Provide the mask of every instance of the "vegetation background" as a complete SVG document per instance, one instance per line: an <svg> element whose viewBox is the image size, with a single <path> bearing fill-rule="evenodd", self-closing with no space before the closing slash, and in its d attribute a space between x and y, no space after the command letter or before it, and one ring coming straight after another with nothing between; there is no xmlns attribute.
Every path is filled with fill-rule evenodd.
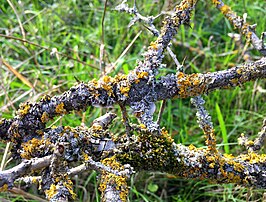
<svg viewBox="0 0 266 202"><path fill-rule="evenodd" d="M108 68L116 63L112 76L119 72L127 73L135 67L137 60L142 58L142 54L154 38L142 23L137 23L128 29L131 17L125 13L119 13L114 10L119 1L108 0L105 8L105 1L93 0L78 1L74 0L39 0L10 1L0 0L0 55L11 67L0 64L0 118L13 118L20 103L27 101L35 101L45 94L55 95L64 92L77 82L86 82L92 79L100 77L100 45L104 43L104 56L102 60L102 66ZM211 1L199 0L190 26L182 26L172 44L172 49L182 63L186 72L204 72L221 70L242 63L247 59L256 60L260 54L249 46L247 52L242 53L246 42L244 38L238 43L230 37L227 33L237 33L227 20L212 6ZM255 137L261 126L266 113L266 80L262 80L247 84L239 88L213 92L204 97L206 101L206 107L211 115L216 131L220 150L227 153L240 154L244 149L237 145L237 139L242 132L251 137ZM129 183L130 187L129 201L136 201L266 201L266 195L265 190L248 189L231 184L227 185L210 184L206 181L196 181L177 178L166 174L142 172L134 175ZM204 147L204 140L202 132L199 128L195 118L195 109L191 108L190 99L168 100L163 115L161 125L166 127L177 143L181 143L186 145L193 144L198 147ZM257 34L266 31L266 0L244 0L240 1L226 0L227 4L240 15L247 13L247 21L251 24L257 23ZM100 201L100 194L97 188L97 173L89 171L75 178L75 190L78 195L77 201ZM57 119L47 125L65 125L76 126L83 122L88 125L108 109L90 108L85 113L74 113ZM141 14L145 16L155 16L163 11L167 11L174 7L180 1L171 1L143 0L136 3ZM38 187L17 184L19 189L31 193L26 196L25 192L0 193L0 198L12 201L40 201L32 196L44 197ZM2 158L6 149L6 143L0 143L0 162L8 169L18 162L9 158ZM167 52L164 61L166 67L160 71L160 75L175 72L175 64ZM117 134L125 131L118 118L113 125L112 131ZM154 21L157 28L162 25L163 14ZM13 36L21 39L25 38L28 42L24 42L15 38L8 38L3 35ZM119 108L110 109L120 115ZM161 103L157 103L157 114ZM128 1L132 7L134 1ZM30 84L34 86L34 90L30 88ZM131 116L132 122L137 121ZM24 76L20 78L18 73Z"/></svg>

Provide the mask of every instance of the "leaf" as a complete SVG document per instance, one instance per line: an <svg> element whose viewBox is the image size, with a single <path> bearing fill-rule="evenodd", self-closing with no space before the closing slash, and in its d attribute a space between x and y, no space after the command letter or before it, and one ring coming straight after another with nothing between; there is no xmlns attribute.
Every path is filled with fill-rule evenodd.
<svg viewBox="0 0 266 202"><path fill-rule="evenodd" d="M149 191L153 193L155 193L158 189L159 188L158 185L153 183L149 183L148 188Z"/></svg>
<svg viewBox="0 0 266 202"><path fill-rule="evenodd" d="M28 79L26 78L16 70L9 64L3 59L2 58L2 62L14 75L25 84L31 88L34 89L34 86L30 83Z"/></svg>

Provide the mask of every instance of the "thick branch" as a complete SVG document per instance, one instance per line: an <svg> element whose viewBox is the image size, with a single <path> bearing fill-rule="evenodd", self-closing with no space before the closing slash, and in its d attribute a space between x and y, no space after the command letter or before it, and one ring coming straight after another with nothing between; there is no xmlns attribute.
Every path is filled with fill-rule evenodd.
<svg viewBox="0 0 266 202"><path fill-rule="evenodd" d="M162 131L162 136L149 135L142 133L137 137L133 137L128 145L121 144L116 151L116 158L123 163L128 163L135 168L136 171L142 170L153 171L160 171L170 173L180 177L195 179L205 179L217 183L234 183L250 187L250 186L260 188L266 188L266 155L261 153L261 155L251 152L247 154L242 154L235 157L231 155L222 154L218 152L211 151L208 149L197 148L192 145L188 146L188 147L181 144L175 144L166 131Z"/></svg>
<svg viewBox="0 0 266 202"><path fill-rule="evenodd" d="M8 189L12 188L15 180L29 173L29 171L34 171L39 170L46 167L50 165L52 157L51 158L51 155L41 158L34 158L30 160L24 160L18 165L8 170L2 171L0 173L0 188L3 188Z"/></svg>
<svg viewBox="0 0 266 202"><path fill-rule="evenodd" d="M217 89L226 89L244 84L246 82L261 78L266 78L266 58L264 57L254 62L242 64L227 70L210 73L200 74L186 74L179 72L177 76L172 74L162 77L153 85L148 83L145 77L135 78L135 82L128 86L127 81L133 78L131 76L119 75L114 78L106 76L98 82L94 80L86 84L82 83L75 86L61 95L52 97L47 96L36 103L26 103L21 106L16 117L12 120L1 119L0 123L0 138L4 140L9 140L19 146L22 142L26 142L36 136L41 137L47 121L57 116L71 112L73 110L84 110L89 106L103 106L108 107L122 102L128 105L132 106L136 103L142 101L142 103L151 103L160 100L177 97L183 98L192 97L210 92ZM139 109L142 106L138 105Z"/></svg>

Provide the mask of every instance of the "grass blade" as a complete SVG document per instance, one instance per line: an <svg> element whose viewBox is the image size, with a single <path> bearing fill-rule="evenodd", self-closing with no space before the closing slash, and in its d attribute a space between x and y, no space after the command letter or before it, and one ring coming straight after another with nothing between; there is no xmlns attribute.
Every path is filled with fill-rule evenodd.
<svg viewBox="0 0 266 202"><path fill-rule="evenodd" d="M222 134L223 141L224 145L224 149L225 153L229 154L229 149L228 140L226 128L222 113L221 112L220 108L217 102L216 104L216 111L218 118L219 124Z"/></svg>

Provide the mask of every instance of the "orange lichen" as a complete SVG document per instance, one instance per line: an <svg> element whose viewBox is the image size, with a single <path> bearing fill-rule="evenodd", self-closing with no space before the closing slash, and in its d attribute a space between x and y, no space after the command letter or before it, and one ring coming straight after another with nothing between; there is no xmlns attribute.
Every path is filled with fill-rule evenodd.
<svg viewBox="0 0 266 202"><path fill-rule="evenodd" d="M63 183L63 184L68 190L73 200L74 199L75 199L77 195L74 193L73 188L73 182L70 180L68 180Z"/></svg>
<svg viewBox="0 0 266 202"><path fill-rule="evenodd" d="M220 7L220 11L225 15L228 14L231 10L231 8L229 7L230 6L224 5Z"/></svg>
<svg viewBox="0 0 266 202"><path fill-rule="evenodd" d="M114 186L115 189L119 191L119 193L121 201L127 201L128 190L127 183L127 178L123 176L118 176L112 173L109 173L105 171L103 171L102 174L101 182L99 188L99 190L104 193L108 185L109 186ZM115 170L120 171L124 169L124 168L120 163L116 161L116 157L114 155L113 157L107 158L103 160L102 161L103 164L110 167Z"/></svg>
<svg viewBox="0 0 266 202"><path fill-rule="evenodd" d="M8 191L8 186L9 185L5 184L1 187L0 188L0 192L4 192Z"/></svg>
<svg viewBox="0 0 266 202"><path fill-rule="evenodd" d="M121 86L120 89L121 93L127 97L128 95L129 90L130 92L130 87L128 86Z"/></svg>
<svg viewBox="0 0 266 202"><path fill-rule="evenodd" d="M44 112L41 117L42 124L43 123L45 123L49 121L49 114L46 112Z"/></svg>
<svg viewBox="0 0 266 202"><path fill-rule="evenodd" d="M144 78L148 76L148 72L137 72L137 77L140 79Z"/></svg>
<svg viewBox="0 0 266 202"><path fill-rule="evenodd" d="M32 106L28 103L24 103L22 104L21 104L18 110L18 114L22 116L26 115L29 111L29 110L31 107Z"/></svg>
<svg viewBox="0 0 266 202"><path fill-rule="evenodd" d="M102 126L98 124L93 124L92 127L93 130L97 131L98 130L102 130Z"/></svg>
<svg viewBox="0 0 266 202"><path fill-rule="evenodd" d="M62 114L66 113L66 110L64 108L64 103L62 102L56 106L55 112L58 114Z"/></svg>
<svg viewBox="0 0 266 202"><path fill-rule="evenodd" d="M51 143L47 140L40 139L34 138L28 141L29 142L22 143L22 147L23 149L20 155L22 158L26 159L30 159L37 156L38 154L42 152L41 145L44 145L48 147L48 145Z"/></svg>
<svg viewBox="0 0 266 202"><path fill-rule="evenodd" d="M212 0L212 3L216 6L221 4L222 3L218 0Z"/></svg>

